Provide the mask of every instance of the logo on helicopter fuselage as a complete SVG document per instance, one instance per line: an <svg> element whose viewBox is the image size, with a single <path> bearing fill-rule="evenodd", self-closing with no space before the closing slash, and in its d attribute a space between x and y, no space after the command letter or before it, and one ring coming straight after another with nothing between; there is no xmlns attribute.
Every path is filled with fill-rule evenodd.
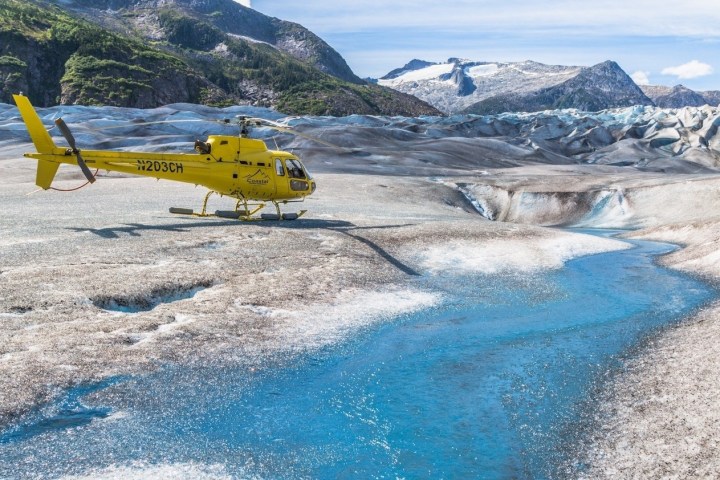
<svg viewBox="0 0 720 480"><path fill-rule="evenodd" d="M270 183L270 179L268 175L263 172L259 169L254 174L244 177L246 182L252 185L266 185Z"/></svg>

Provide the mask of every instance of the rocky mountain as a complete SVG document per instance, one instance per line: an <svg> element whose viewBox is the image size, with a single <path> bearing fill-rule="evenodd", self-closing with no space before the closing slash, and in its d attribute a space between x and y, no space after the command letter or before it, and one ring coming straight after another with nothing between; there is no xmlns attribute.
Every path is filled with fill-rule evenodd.
<svg viewBox="0 0 720 480"><path fill-rule="evenodd" d="M720 105L720 91L701 91L703 92L699 92L707 101L709 105L713 106L717 106Z"/></svg>
<svg viewBox="0 0 720 480"><path fill-rule="evenodd" d="M720 102L720 92L696 92L682 85L677 85L673 87L644 85L640 87L647 96L652 99L656 106L664 108L680 108L688 106L718 105Z"/></svg>
<svg viewBox="0 0 720 480"><path fill-rule="evenodd" d="M355 76L340 55L313 33L299 25L266 16L230 0L59 0L52 2L41 0L0 0L0 19L4 25L0 30L0 101L9 102L11 93L23 90L40 107L59 103L96 104L145 108L180 102L220 105L236 104L274 107L286 113L343 115L353 113L415 115L440 113L416 98L376 85L368 84Z"/></svg>
<svg viewBox="0 0 720 480"><path fill-rule="evenodd" d="M270 45L337 78L360 84L364 82L354 74L340 54L320 38L301 25L266 16L257 11L227 0L62 0L54 2L73 12L114 31L143 37L151 41L167 41L182 47L202 50L206 47L214 47L218 44L209 45L217 40L222 40L216 33L223 33ZM220 32L209 32L205 25L198 31L191 25L193 21L218 28ZM199 37L195 33L203 33Z"/></svg>
<svg viewBox="0 0 720 480"><path fill-rule="evenodd" d="M446 63L431 63L416 59L410 62L404 67L395 70L378 80L379 84L413 95L427 102L446 113L455 113L471 106L482 100L503 94L514 95L523 95L561 83L577 75L583 67L552 66L530 61L518 63L478 62L451 57Z"/></svg>
<svg viewBox="0 0 720 480"><path fill-rule="evenodd" d="M453 58L444 63L430 64L416 59L404 67L394 71L379 80L379 84L415 95L447 113L465 112L487 114L499 113L507 111L534 111L558 108L573 108L595 110L639 104L652 105L651 101L615 62L609 61L590 67L547 65L530 61L518 63L501 63L475 62Z"/></svg>
<svg viewBox="0 0 720 480"><path fill-rule="evenodd" d="M585 111L596 111L612 108L639 105L653 105L653 103L624 71L614 61L607 61L591 67L581 69L576 76L559 84L522 95L512 94L502 94L485 99L465 109L464 113L485 114L492 114L513 111L536 111L573 108Z"/></svg>

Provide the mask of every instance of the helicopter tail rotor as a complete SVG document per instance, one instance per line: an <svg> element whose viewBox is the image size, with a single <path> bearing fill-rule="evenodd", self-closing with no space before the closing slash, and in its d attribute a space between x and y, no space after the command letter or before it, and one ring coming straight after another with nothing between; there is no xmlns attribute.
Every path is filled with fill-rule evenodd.
<svg viewBox="0 0 720 480"><path fill-rule="evenodd" d="M77 149L75 139L67 125L62 118L57 118L55 123L66 140L72 151L72 153L76 155L77 163L84 175L90 183L94 183L96 179L82 157L80 150Z"/></svg>

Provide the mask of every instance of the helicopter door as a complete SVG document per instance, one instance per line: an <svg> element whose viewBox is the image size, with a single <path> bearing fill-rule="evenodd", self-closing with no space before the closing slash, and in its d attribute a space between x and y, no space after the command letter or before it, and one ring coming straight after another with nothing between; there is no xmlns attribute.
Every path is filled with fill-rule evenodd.
<svg viewBox="0 0 720 480"><path fill-rule="evenodd" d="M275 160L275 172L277 181L276 182L277 193L279 196L288 195L288 187L286 179L286 171L283 163L281 159L277 158Z"/></svg>
<svg viewBox="0 0 720 480"><path fill-rule="evenodd" d="M276 175L279 177L284 177L285 175L285 170L282 162L280 158L276 159L275 158L275 163Z"/></svg>

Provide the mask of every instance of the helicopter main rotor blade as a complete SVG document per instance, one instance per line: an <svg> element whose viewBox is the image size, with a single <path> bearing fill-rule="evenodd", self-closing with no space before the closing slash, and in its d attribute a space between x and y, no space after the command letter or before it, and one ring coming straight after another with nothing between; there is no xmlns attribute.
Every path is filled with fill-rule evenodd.
<svg viewBox="0 0 720 480"><path fill-rule="evenodd" d="M101 127L91 128L89 130L103 131L117 129L123 129L135 127L140 127L150 125L168 124L187 123L217 123L228 126L228 121L218 120L190 119L186 119L184 120L168 120L144 122L130 122L125 124Z"/></svg>
<svg viewBox="0 0 720 480"><path fill-rule="evenodd" d="M75 139L68 127L62 118L59 118L54 121L66 140L72 151L76 155L77 163L84 175L90 183L94 183L96 179L89 168L87 166L81 155L80 151L76 147Z"/></svg>
<svg viewBox="0 0 720 480"><path fill-rule="evenodd" d="M270 126L270 128L283 132L289 133L321 144L335 149L344 151L349 150L345 147L342 147L313 136L302 133L288 127Z"/></svg>
<svg viewBox="0 0 720 480"><path fill-rule="evenodd" d="M273 121L259 118L243 118L242 121L273 129L282 132L287 133L301 137L341 151L348 151L348 148L339 146L316 137L298 131L292 128Z"/></svg>
<svg viewBox="0 0 720 480"><path fill-rule="evenodd" d="M357 149L342 147L314 136L303 133L285 125L266 119L253 117L237 116L235 120L227 119L199 119L165 120L133 123L133 122L121 125L117 125L102 127L91 129L100 131L129 128L150 125L188 123L212 123L219 124L226 127L263 127L305 138L312 141L342 152L353 152ZM75 140L67 126L62 119L57 119L56 123L76 155L80 156L75 146ZM84 163L81 159L78 163L83 169Z"/></svg>

